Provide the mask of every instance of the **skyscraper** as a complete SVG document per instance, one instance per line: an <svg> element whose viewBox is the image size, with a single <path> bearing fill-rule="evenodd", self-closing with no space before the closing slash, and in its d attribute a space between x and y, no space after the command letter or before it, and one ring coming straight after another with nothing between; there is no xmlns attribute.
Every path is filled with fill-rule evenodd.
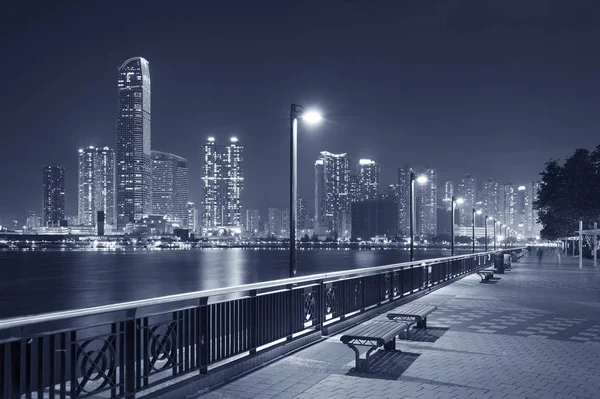
<svg viewBox="0 0 600 399"><path fill-rule="evenodd" d="M241 230L243 221L242 212L244 205L244 165L243 148L236 137L232 137L229 144L224 146L217 145L214 137L209 137L203 148L202 185L203 196L202 207L202 227L208 230L220 227L236 228Z"/></svg>
<svg viewBox="0 0 600 399"><path fill-rule="evenodd" d="M273 235L276 237L281 237L283 232L283 221L282 217L283 217L281 210L276 208L268 208L268 221L267 226L268 234Z"/></svg>
<svg viewBox="0 0 600 399"><path fill-rule="evenodd" d="M303 196L299 196L298 199L298 212L297 229L300 230L307 229L308 227L308 220L309 220L307 203Z"/></svg>
<svg viewBox="0 0 600 399"><path fill-rule="evenodd" d="M53 165L43 166L43 200L42 221L45 226L58 224L65 219L65 184L64 167Z"/></svg>
<svg viewBox="0 0 600 399"><path fill-rule="evenodd" d="M96 226L97 211L104 211L104 223L108 225L113 225L115 221L115 155L113 150L107 147L98 148L91 146L79 150L78 161L78 223L87 226Z"/></svg>
<svg viewBox="0 0 600 399"><path fill-rule="evenodd" d="M458 197L462 198L464 202L460 205L459 210L460 219L459 224L466 226L470 226L472 223L472 210L476 205L476 180L471 174L466 174L464 178L460 182L457 191Z"/></svg>
<svg viewBox="0 0 600 399"><path fill-rule="evenodd" d="M223 165L224 200L223 209L223 219L224 226L240 228L241 230L243 217L242 213L243 209L244 187L244 165L243 146L239 144L239 140L235 137L231 137L229 144L225 146L225 150L221 158Z"/></svg>
<svg viewBox="0 0 600 399"><path fill-rule="evenodd" d="M350 203L358 202L360 199L360 189L359 176L357 175L350 175L349 180L349 195L348 195Z"/></svg>
<svg viewBox="0 0 600 399"><path fill-rule="evenodd" d="M95 198L96 194L96 180L95 159L96 152L95 147L91 146L79 150L78 165L78 223L82 225L91 226L95 226L96 214Z"/></svg>
<svg viewBox="0 0 600 399"><path fill-rule="evenodd" d="M151 191L152 181L151 142L151 85L148 61L141 57L135 57L127 60L118 69L118 84L116 150L116 180L117 226L120 230L128 223L139 219L144 215L150 214L152 210L152 196Z"/></svg>
<svg viewBox="0 0 600 399"><path fill-rule="evenodd" d="M379 165L375 161L368 159L359 159L359 173L358 177L359 181L359 191L360 193L359 200L375 199L379 190Z"/></svg>
<svg viewBox="0 0 600 399"><path fill-rule="evenodd" d="M188 202L186 207L187 209L187 218L184 227L187 227L191 233L198 233L200 230L198 214L198 211L196 207L194 202Z"/></svg>
<svg viewBox="0 0 600 399"><path fill-rule="evenodd" d="M350 218L349 199L350 172L347 154L334 154L323 150L315 163L315 230L318 235L336 235L340 238L350 234L350 230L347 225Z"/></svg>
<svg viewBox="0 0 600 399"><path fill-rule="evenodd" d="M482 195L483 209L484 214L495 219L499 219L501 215L500 202L500 195L499 184L495 181L490 178L485 182L484 182Z"/></svg>
<svg viewBox="0 0 600 399"><path fill-rule="evenodd" d="M415 186L416 196L416 213L417 217L416 224L416 231L418 235L430 236L437 234L437 171L429 166L428 166L422 174L427 177L427 181L423 184L419 184Z"/></svg>
<svg viewBox="0 0 600 399"><path fill-rule="evenodd" d="M178 222L182 227L188 216L187 206L189 197L189 179L188 174L187 159L174 154L158 151L152 151L152 192L153 196L152 201L152 213L155 215L165 216L171 221Z"/></svg>
<svg viewBox="0 0 600 399"><path fill-rule="evenodd" d="M406 163L403 168L398 168L398 230L400 235L408 235L410 226L409 209L409 188L410 174L414 170Z"/></svg>
<svg viewBox="0 0 600 399"><path fill-rule="evenodd" d="M245 231L247 236L254 237L258 236L259 232L260 214L258 209L246 209L245 226Z"/></svg>

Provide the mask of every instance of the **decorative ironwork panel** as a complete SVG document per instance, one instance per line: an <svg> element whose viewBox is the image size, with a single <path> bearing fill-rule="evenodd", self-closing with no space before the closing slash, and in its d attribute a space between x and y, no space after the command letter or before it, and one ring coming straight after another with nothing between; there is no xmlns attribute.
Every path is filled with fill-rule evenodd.
<svg viewBox="0 0 600 399"><path fill-rule="evenodd" d="M365 302L363 306L366 307L374 305L380 303L384 298L382 294L382 287L381 287L384 275L380 275L368 276L364 278L364 298Z"/></svg>
<svg viewBox="0 0 600 399"><path fill-rule="evenodd" d="M363 282L361 278L357 278L353 279L345 280L344 283L345 308L344 310L346 314L359 310L363 307Z"/></svg>
<svg viewBox="0 0 600 399"><path fill-rule="evenodd" d="M404 291L403 290L403 281L402 277L403 275L402 271L395 271L393 274L393 298L403 295Z"/></svg>

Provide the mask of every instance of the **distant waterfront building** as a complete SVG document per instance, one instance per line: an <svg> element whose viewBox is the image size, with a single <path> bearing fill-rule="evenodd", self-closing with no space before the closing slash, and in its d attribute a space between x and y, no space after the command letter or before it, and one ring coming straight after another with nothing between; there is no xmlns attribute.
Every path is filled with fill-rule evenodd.
<svg viewBox="0 0 600 399"><path fill-rule="evenodd" d="M30 231L36 228L38 228L42 226L42 218L38 213L34 211L30 211L28 216L26 219L26 223L25 225L26 229Z"/></svg>
<svg viewBox="0 0 600 399"><path fill-rule="evenodd" d="M309 228L308 223L309 218L308 211L308 205L304 197L300 196L298 198L297 212L298 216L297 225L297 230L303 230Z"/></svg>
<svg viewBox="0 0 600 399"><path fill-rule="evenodd" d="M315 232L317 235L338 236L338 238L348 238L349 233L347 226L350 213L349 189L350 181L350 174L349 161L346 153L338 154L323 151L315 163Z"/></svg>
<svg viewBox="0 0 600 399"><path fill-rule="evenodd" d="M416 231L418 235L427 236L437 235L437 171L429 166L421 174L427 177L427 181L423 184L415 184L416 214Z"/></svg>
<svg viewBox="0 0 600 399"><path fill-rule="evenodd" d="M350 203L357 202L360 200L360 191L359 176L357 175L350 175L349 182L348 196Z"/></svg>
<svg viewBox="0 0 600 399"><path fill-rule="evenodd" d="M54 165L43 166L43 200L42 221L45 226L60 225L61 221L65 221L65 172L63 167Z"/></svg>
<svg viewBox="0 0 600 399"><path fill-rule="evenodd" d="M141 57L133 57L124 62L118 69L117 125L116 138L116 183L117 227L122 230L127 223L136 221L152 212L152 203L151 120L151 85L148 61Z"/></svg>
<svg viewBox="0 0 600 399"><path fill-rule="evenodd" d="M200 232L199 219L198 211L196 207L194 202L187 202L187 217L186 222L183 226L188 228L190 232L196 234Z"/></svg>
<svg viewBox="0 0 600 399"><path fill-rule="evenodd" d="M245 226L245 231L247 236L251 237L255 237L259 236L260 230L260 213L258 209L246 209Z"/></svg>
<svg viewBox="0 0 600 399"><path fill-rule="evenodd" d="M78 220L77 224L85 226L95 226L97 219L97 211L104 211L104 221L106 225L113 225L115 221L115 154L113 150L107 147L98 148L91 146L79 150L78 161Z"/></svg>
<svg viewBox="0 0 600 399"><path fill-rule="evenodd" d="M359 200L375 199L379 190L379 165L375 161L368 159L359 159L359 173L358 177L359 181Z"/></svg>
<svg viewBox="0 0 600 399"><path fill-rule="evenodd" d="M489 217L498 218L500 217L500 195L499 184L495 181L490 178L485 182L484 182L482 195L483 209L484 214L488 215Z"/></svg>
<svg viewBox="0 0 600 399"><path fill-rule="evenodd" d="M357 202L351 204L351 215L352 237L364 241L370 240L376 236L385 236L390 237L395 235L398 223L397 220L397 205L394 200L386 199L372 199Z"/></svg>
<svg viewBox="0 0 600 399"><path fill-rule="evenodd" d="M209 137L203 148L202 185L203 196L202 205L202 224L204 229L208 231L221 228L226 228L241 231L243 226L244 188L244 163L243 146L239 144L239 140L235 137L230 138L230 144L223 146L218 146L214 137Z"/></svg>
<svg viewBox="0 0 600 399"><path fill-rule="evenodd" d="M282 228L281 233L282 238L289 238L290 232L290 208L286 208L281 211Z"/></svg>
<svg viewBox="0 0 600 399"><path fill-rule="evenodd" d="M457 197L462 198L464 202L458 207L459 211L460 219L458 224L468 226L472 226L472 210L476 205L476 190L477 192L476 179L470 174L466 174L464 178L460 182L457 188Z"/></svg>
<svg viewBox="0 0 600 399"><path fill-rule="evenodd" d="M504 207L503 212L503 217L504 221L502 223L508 227L513 228L517 223L517 190L518 186L512 184L512 183L508 183L503 185L503 203Z"/></svg>
<svg viewBox="0 0 600 399"><path fill-rule="evenodd" d="M403 167L398 169L398 209L398 230L400 235L408 235L410 222L409 215L409 189L410 173L414 171L407 163Z"/></svg>
<svg viewBox="0 0 600 399"><path fill-rule="evenodd" d="M231 137L229 144L225 146L225 150L222 159L223 164L224 196L225 203L223 205L224 225L230 227L236 227L241 229L243 216L242 218L244 191L244 155L243 146L239 144L239 140L235 137Z"/></svg>
<svg viewBox="0 0 600 399"><path fill-rule="evenodd" d="M166 216L168 220L182 226L188 217L189 181L187 159L174 154L152 150L152 214L162 216Z"/></svg>
<svg viewBox="0 0 600 399"><path fill-rule="evenodd" d="M447 207L451 207L451 202L452 198L454 195L454 182L450 181L445 181L444 186L443 203L447 204Z"/></svg>
<svg viewBox="0 0 600 399"><path fill-rule="evenodd" d="M283 215L281 210L276 208L268 208L268 220L267 231L269 235L273 235L278 238L282 236L283 230L283 218L282 220Z"/></svg>

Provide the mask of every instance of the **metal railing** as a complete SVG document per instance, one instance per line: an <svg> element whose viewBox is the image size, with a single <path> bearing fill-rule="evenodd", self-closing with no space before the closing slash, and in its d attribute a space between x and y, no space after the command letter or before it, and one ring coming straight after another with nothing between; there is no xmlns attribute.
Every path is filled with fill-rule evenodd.
<svg viewBox="0 0 600 399"><path fill-rule="evenodd" d="M460 276L493 262L493 255L504 251L488 252L307 276L161 297L82 309L0 320L0 399L17 397L82 398L96 396L119 398L140 396L171 383L211 372L222 367L228 362L252 356L273 346L323 329L358 314Z"/></svg>

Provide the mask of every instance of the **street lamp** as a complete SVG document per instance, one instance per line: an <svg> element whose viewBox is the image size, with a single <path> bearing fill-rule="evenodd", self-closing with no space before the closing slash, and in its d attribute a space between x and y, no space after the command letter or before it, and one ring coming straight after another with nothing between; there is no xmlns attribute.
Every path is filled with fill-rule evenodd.
<svg viewBox="0 0 600 399"><path fill-rule="evenodd" d="M298 124L298 119L302 119L308 124L318 124L322 119L321 115L316 111L305 110L305 108L296 104L291 104L290 115L290 205L289 226L290 230L290 277L294 277L297 270L296 245L296 232L297 210L297 146Z"/></svg>
<svg viewBox="0 0 600 399"><path fill-rule="evenodd" d="M456 205L459 205L465 202L462 198L455 198L455 196L452 196L451 199L451 256L454 256L454 242L455 238L454 235L455 213L455 209Z"/></svg>
<svg viewBox="0 0 600 399"><path fill-rule="evenodd" d="M472 253L475 253L475 222L476 214L478 215L482 214L482 211L481 210L477 210L474 208L472 208Z"/></svg>
<svg viewBox="0 0 600 399"><path fill-rule="evenodd" d="M414 209L415 195L414 191L415 181L419 184L424 184L427 182L427 178L425 175L421 175L416 178L414 172L410 172L409 185L409 199L410 229L410 261L414 261L414 224L415 214Z"/></svg>
<svg viewBox="0 0 600 399"><path fill-rule="evenodd" d="M496 224L497 222L494 218L493 221L493 243L494 251L496 251Z"/></svg>

